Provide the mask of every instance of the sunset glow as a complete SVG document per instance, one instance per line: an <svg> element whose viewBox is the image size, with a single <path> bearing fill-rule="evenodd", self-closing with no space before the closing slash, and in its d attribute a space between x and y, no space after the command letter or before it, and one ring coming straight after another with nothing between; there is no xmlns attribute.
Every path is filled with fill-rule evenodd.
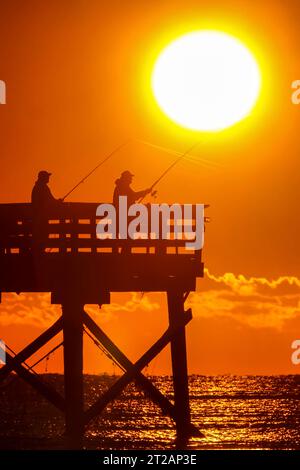
<svg viewBox="0 0 300 470"><path fill-rule="evenodd" d="M249 115L257 100L260 90L261 79L258 65L253 55L239 40L225 33L216 31L198 31L181 36L164 49L156 61L152 77L152 86L155 97L160 107L173 121L182 126L190 129L204 131L217 131L229 127Z"/></svg>

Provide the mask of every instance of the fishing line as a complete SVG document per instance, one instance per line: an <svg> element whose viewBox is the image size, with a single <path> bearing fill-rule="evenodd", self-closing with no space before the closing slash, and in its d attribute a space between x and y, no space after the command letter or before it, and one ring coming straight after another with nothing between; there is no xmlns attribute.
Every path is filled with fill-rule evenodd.
<svg viewBox="0 0 300 470"><path fill-rule="evenodd" d="M193 160L197 163L201 163L201 164L213 167L219 167L220 165L219 163L211 161L202 157L197 156L189 154L186 155L186 160ZM179 156L183 155L182 154L176 150L161 146L145 141L136 139L136 141L140 143L156 149L161 150L167 153Z"/></svg>
<svg viewBox="0 0 300 470"><path fill-rule="evenodd" d="M218 166L217 162L212 162L202 157L192 156L194 155L189 155L190 151L198 145L204 141L196 143L185 152L183 154L172 149L156 145L146 141L135 139L135 141L153 148L164 151L171 154L178 156L178 160L171 165L151 187L153 189L158 183L181 159L185 158L188 160L194 161L196 163L200 163L204 166L211 167L211 168ZM127 140L117 147L102 160L87 174L79 181L63 196L62 201L63 201L71 194L82 184L107 161L120 150L128 144L131 140Z"/></svg>
<svg viewBox="0 0 300 470"><path fill-rule="evenodd" d="M18 355L17 354L13 349L9 347L7 343L5 343L5 348L11 352L11 353L14 357ZM30 370L30 365L25 361L23 361L24 366L29 370ZM38 375L34 370L33 372L37 375Z"/></svg>
<svg viewBox="0 0 300 470"><path fill-rule="evenodd" d="M201 140L201 141L194 144L178 157L154 182L149 189L152 194L154 189L167 174L182 160L186 157L186 155L203 142L203 140ZM139 199L138 203L142 202L146 196L147 195L143 196Z"/></svg>
<svg viewBox="0 0 300 470"><path fill-rule="evenodd" d="M54 347L47 353L43 356L31 366L30 366L28 370L32 370L34 373L33 368L35 367L39 364L44 360L46 359L48 360L50 355L52 354L63 345L63 341Z"/></svg>
<svg viewBox="0 0 300 470"><path fill-rule="evenodd" d="M104 355L114 364L118 366L124 373L126 369L114 358L100 342L91 334L89 332L84 326L83 329L84 331L87 335Z"/></svg>

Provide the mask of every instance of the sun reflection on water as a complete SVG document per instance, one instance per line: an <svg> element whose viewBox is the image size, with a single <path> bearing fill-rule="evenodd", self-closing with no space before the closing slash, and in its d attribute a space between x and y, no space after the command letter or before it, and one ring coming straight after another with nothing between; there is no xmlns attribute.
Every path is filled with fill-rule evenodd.
<svg viewBox="0 0 300 470"><path fill-rule="evenodd" d="M191 415L193 423L204 433L205 438L192 437L188 443L181 444L185 449L300 449L300 381L299 376L242 377L236 376L190 376ZM107 407L102 416L94 420L87 428L85 444L86 448L111 449L171 449L176 447L176 434L172 420L162 414L158 408L133 384L128 386L121 396ZM0 390L1 407L0 412L0 432L2 445L16 446L15 436L22 436L17 447L21 445L42 448L49 446L59 447L59 437L64 433L63 417L22 382L17 379L9 386ZM116 377L104 376L85 376L85 396L86 406L90 405L112 384ZM150 377L154 384L172 401L173 396L171 377ZM57 375L48 375L44 378L62 392L63 388L63 378ZM53 443L49 443L49 436Z"/></svg>

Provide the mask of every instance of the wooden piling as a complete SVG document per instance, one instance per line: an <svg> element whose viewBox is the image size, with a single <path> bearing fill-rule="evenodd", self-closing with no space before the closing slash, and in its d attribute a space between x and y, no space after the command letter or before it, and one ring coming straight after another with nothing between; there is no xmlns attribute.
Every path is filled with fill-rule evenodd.
<svg viewBox="0 0 300 470"><path fill-rule="evenodd" d="M171 344L171 353L174 391L175 407L175 416L177 437L180 439L189 437L191 434L191 421L189 401L188 376L185 329L185 324L178 329L178 333L172 337ZM173 290L167 292L169 320L170 327L176 327L180 322L182 325L182 316L184 313L184 293Z"/></svg>
<svg viewBox="0 0 300 470"><path fill-rule="evenodd" d="M74 449L82 447L82 441L84 432L83 415L83 304L74 297L70 296L62 302L63 327L64 345L64 381L65 391L66 413L66 433L68 440L68 447Z"/></svg>

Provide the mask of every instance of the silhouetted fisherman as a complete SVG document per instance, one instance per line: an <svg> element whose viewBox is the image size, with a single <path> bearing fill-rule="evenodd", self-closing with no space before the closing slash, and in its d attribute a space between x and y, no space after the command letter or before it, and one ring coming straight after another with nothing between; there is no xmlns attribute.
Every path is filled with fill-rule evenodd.
<svg viewBox="0 0 300 470"><path fill-rule="evenodd" d="M38 211L38 212L52 208L62 204L62 200L54 198L48 185L49 180L51 175L52 174L48 172L43 170L38 173L38 178L33 188L31 196L31 200L33 207L33 209Z"/></svg>
<svg viewBox="0 0 300 470"><path fill-rule="evenodd" d="M113 205L115 206L117 213L117 234L118 232L118 221L119 217L118 213L119 205L119 196L127 196L127 205L128 207L136 202L141 198L152 192L150 188L140 191L134 191L131 187L132 180L134 175L130 171L126 170L121 173L121 177L114 182L116 186L114 190L113 197ZM122 246L121 253L125 254L130 253L130 246ZM117 253L117 248L113 248L113 253Z"/></svg>
<svg viewBox="0 0 300 470"><path fill-rule="evenodd" d="M44 251L48 237L48 228L49 212L51 209L60 207L63 203L61 199L54 198L48 185L49 180L51 173L43 170L38 173L38 178L32 190L31 200L33 211L33 225L32 230L34 246L33 247L35 253L40 253Z"/></svg>
<svg viewBox="0 0 300 470"><path fill-rule="evenodd" d="M113 205L117 208L119 204L119 196L127 196L127 203L128 207L133 204L141 198L152 192L151 191L151 187L142 191L135 191L130 187L134 175L129 171L127 170L122 172L121 177L115 181L115 185L116 185L113 196Z"/></svg>

